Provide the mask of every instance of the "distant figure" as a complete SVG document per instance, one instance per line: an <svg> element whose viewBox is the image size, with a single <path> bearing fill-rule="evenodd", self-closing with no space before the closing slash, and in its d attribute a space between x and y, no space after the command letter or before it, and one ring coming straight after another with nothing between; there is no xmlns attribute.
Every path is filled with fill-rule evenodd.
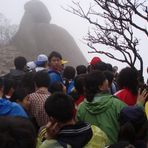
<svg viewBox="0 0 148 148"><path fill-rule="evenodd" d="M36 66L35 71L37 72L43 70L47 70L48 64L48 58L45 54L41 54L37 56L37 60L35 62Z"/></svg>
<svg viewBox="0 0 148 148"><path fill-rule="evenodd" d="M14 63L15 69L10 69L10 72L3 77L9 79L10 79L14 81L15 82L15 86L14 87L16 88L20 86L21 84L21 82L25 74L26 65L27 61L25 57L21 56L19 56L14 59Z"/></svg>
<svg viewBox="0 0 148 148"><path fill-rule="evenodd" d="M75 74L76 72L74 67L70 66L66 66L63 72L63 80L67 90L67 94L70 94L74 89L74 82Z"/></svg>
<svg viewBox="0 0 148 148"><path fill-rule="evenodd" d="M2 97L3 95L3 82L1 78L0 80L0 116L19 116L28 118L28 117L23 108L18 104L14 102L10 102L10 101Z"/></svg>
<svg viewBox="0 0 148 148"><path fill-rule="evenodd" d="M50 85L54 83L55 82L59 82L63 83L62 77L61 73L63 69L62 62L62 55L58 52L54 51L50 53L48 57L49 67L48 76L49 74L50 80Z"/></svg>
<svg viewBox="0 0 148 148"><path fill-rule="evenodd" d="M128 105L135 105L137 101L138 89L138 74L136 70L129 67L125 67L127 68L123 68L119 73L117 82L119 87L119 92L118 90L115 94L117 97Z"/></svg>
<svg viewBox="0 0 148 148"><path fill-rule="evenodd" d="M85 65L79 65L76 67L77 75L83 74L86 74L87 73L87 69Z"/></svg>
<svg viewBox="0 0 148 148"><path fill-rule="evenodd" d="M40 71L36 72L34 79L36 88L36 91L35 92L30 94L29 96L30 106L30 114L35 118L37 123L39 127L43 126L47 123L49 119L46 113L45 112L44 108L44 104L48 96L49 98L50 94L48 91L48 89L50 78L49 80L48 74L47 72L43 70L44 71Z"/></svg>
<svg viewBox="0 0 148 148"><path fill-rule="evenodd" d="M24 15L21 21L19 29L13 39L13 43L17 48L24 55L29 55L30 59L28 60L32 60L32 57L36 56L40 53L49 54L52 50L56 50L62 54L64 58L69 61L70 65L75 66L79 65L80 63L85 64L87 63L86 60L80 50L73 38L66 30L61 27L58 26L50 23L51 19L50 13L49 12L46 6L39 0L30 0L30 1L26 3L24 7L25 11Z"/></svg>

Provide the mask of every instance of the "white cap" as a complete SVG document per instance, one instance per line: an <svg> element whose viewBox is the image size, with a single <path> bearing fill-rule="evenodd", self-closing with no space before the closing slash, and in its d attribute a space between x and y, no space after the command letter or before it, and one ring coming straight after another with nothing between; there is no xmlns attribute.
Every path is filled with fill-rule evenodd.
<svg viewBox="0 0 148 148"><path fill-rule="evenodd" d="M34 61L28 61L30 62L26 62L28 63L26 64L28 69L31 70L35 69L36 67L36 65Z"/></svg>
<svg viewBox="0 0 148 148"><path fill-rule="evenodd" d="M39 54L41 55L38 55L36 62L35 62L37 66L41 65L42 63L48 61L48 57L44 54Z"/></svg>

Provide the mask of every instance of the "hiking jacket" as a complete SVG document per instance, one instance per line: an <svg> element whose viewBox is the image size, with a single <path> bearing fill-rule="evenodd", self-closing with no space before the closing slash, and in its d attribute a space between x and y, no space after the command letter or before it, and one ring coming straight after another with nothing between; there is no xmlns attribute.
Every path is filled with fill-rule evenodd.
<svg viewBox="0 0 148 148"><path fill-rule="evenodd" d="M10 100L2 99L1 97L0 102L0 116L16 116L27 117L28 118L27 114L26 113L22 107L18 104L14 102L8 101Z"/></svg>
<svg viewBox="0 0 148 148"><path fill-rule="evenodd" d="M58 134L56 138L57 139L45 140L43 143L39 148L50 148L48 147L55 148L83 148L81 147L88 148L104 148L108 141L108 139L105 133L98 128L99 127L94 126L90 126L90 124L81 122L82 123L77 123L74 125L69 125L62 128Z"/></svg>
<svg viewBox="0 0 148 148"><path fill-rule="evenodd" d="M117 142L117 140L119 129L119 125L118 120L120 112L126 105L115 97L109 94L105 93L99 93L101 94L96 94L92 102L87 102L89 101L85 100L78 106L77 117L77 119L80 121L84 121L89 123L98 127L106 133L110 141L110 144Z"/></svg>

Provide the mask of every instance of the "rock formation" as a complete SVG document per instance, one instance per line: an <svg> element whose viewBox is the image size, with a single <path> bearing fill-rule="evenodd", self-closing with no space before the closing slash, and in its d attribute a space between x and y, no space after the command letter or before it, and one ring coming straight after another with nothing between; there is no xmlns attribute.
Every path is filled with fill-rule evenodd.
<svg viewBox="0 0 148 148"><path fill-rule="evenodd" d="M41 1L37 0L32 0L28 2L27 2L24 7L25 8L25 12L20 24L19 30L16 34L13 39L13 43L20 52L30 60L33 58L35 58L38 54L43 53L47 54L48 56L51 51L57 51L61 53L64 59L69 61L69 65L71 65L75 66L81 64L86 64L86 60L73 38L65 29L54 24L50 24L51 17L48 10L44 4Z"/></svg>

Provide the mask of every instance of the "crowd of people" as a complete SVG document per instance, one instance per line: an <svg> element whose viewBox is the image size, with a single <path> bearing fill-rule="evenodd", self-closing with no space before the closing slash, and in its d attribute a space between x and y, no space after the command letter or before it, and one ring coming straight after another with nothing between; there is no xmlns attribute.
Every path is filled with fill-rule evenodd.
<svg viewBox="0 0 148 148"><path fill-rule="evenodd" d="M49 55L41 54L37 56L36 60L27 62L26 57L19 56L14 59L14 69L10 69L10 72L0 77L0 148L81 148L83 147L88 148L148 148L148 126L147 122L148 114L148 103L147 101L148 93L145 85L139 82L139 74L137 70L130 67L124 67L118 74L118 66L113 67L110 63L106 63L98 57L94 57L91 61L88 66L84 65L79 65L76 67L63 65L69 61L63 60L62 56L59 52L53 51Z"/></svg>

